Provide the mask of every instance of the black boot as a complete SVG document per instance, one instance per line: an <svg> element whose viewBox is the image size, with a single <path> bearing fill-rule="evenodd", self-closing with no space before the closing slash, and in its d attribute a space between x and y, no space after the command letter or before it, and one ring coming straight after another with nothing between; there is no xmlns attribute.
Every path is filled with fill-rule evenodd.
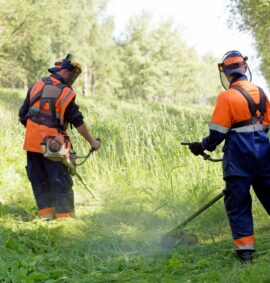
<svg viewBox="0 0 270 283"><path fill-rule="evenodd" d="M237 250L236 253L237 255L240 259L240 263L245 264L251 264L252 262L253 255L252 255L254 251L255 250Z"/></svg>

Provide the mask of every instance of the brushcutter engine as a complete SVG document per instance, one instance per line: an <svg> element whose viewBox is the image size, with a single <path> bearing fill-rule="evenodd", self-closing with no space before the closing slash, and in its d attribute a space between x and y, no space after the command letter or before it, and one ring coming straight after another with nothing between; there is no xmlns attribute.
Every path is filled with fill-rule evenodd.
<svg viewBox="0 0 270 283"><path fill-rule="evenodd" d="M56 135L51 135L45 136L41 143L41 147L43 155L50 160L62 162L68 169L71 175L76 175L87 190L94 198L95 196L89 187L78 173L76 170L76 167L82 165L90 156L95 151L93 147L90 149L87 155L83 156L77 156L76 152L73 150L72 146L71 141L68 135L64 135L60 133ZM76 163L76 159L84 159L80 163ZM101 140L97 138L97 140Z"/></svg>
<svg viewBox="0 0 270 283"><path fill-rule="evenodd" d="M75 175L76 166L75 162L76 156L75 152L72 149L72 145L69 136L60 134L56 134L58 135L51 135L45 136L41 143L41 147L43 155L50 160L62 162L68 167L69 171L72 175Z"/></svg>
<svg viewBox="0 0 270 283"><path fill-rule="evenodd" d="M68 135L64 135L59 133L60 134L55 135L51 135L45 136L41 143L41 147L43 155L50 160L63 162L68 168L71 174L74 175L76 174L76 167L82 165L90 156L95 151L92 147L87 154L79 157L73 149L71 141ZM81 163L76 163L77 158L78 159L82 159ZM96 139L100 141L99 137Z"/></svg>
<svg viewBox="0 0 270 283"><path fill-rule="evenodd" d="M60 134L57 135L45 136L42 142L41 143L41 147L44 157L54 161L63 161L64 159L68 159L70 158L70 154L72 150L72 147L69 136Z"/></svg>
<svg viewBox="0 0 270 283"><path fill-rule="evenodd" d="M60 141L55 139L51 139L48 144L48 148L51 153L56 153L60 151L63 145Z"/></svg>

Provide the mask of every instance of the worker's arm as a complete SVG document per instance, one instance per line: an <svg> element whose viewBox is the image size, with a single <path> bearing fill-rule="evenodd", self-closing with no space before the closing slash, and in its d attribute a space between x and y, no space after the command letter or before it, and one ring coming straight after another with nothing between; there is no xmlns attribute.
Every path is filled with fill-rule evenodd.
<svg viewBox="0 0 270 283"><path fill-rule="evenodd" d="M212 151L224 140L231 127L232 122L228 98L228 94L225 90L225 92L223 92L218 96L216 104L209 127L210 132L208 136L202 140L202 146L205 150Z"/></svg>
<svg viewBox="0 0 270 283"><path fill-rule="evenodd" d="M75 103L75 99L73 99L68 106L65 112L65 116L64 118L65 122L67 122L73 125L80 134L82 136L85 138L94 150L98 150L100 146L100 141L94 139L87 129L86 125L85 125L82 113L79 110L79 106Z"/></svg>
<svg viewBox="0 0 270 283"><path fill-rule="evenodd" d="M21 107L20 106L19 115L19 121L25 126L26 126L27 118L27 114L29 110L30 104L30 94L31 88L30 88L27 93L27 95Z"/></svg>
<svg viewBox="0 0 270 283"><path fill-rule="evenodd" d="M100 141L93 138L92 136L87 129L86 125L85 124L84 122L83 124L82 124L78 127L76 129L80 134L82 136L87 140L94 150L98 150L100 146Z"/></svg>

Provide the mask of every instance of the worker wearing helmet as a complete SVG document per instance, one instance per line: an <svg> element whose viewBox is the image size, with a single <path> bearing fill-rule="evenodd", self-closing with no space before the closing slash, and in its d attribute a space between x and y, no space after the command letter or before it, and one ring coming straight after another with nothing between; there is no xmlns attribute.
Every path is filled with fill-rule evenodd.
<svg viewBox="0 0 270 283"><path fill-rule="evenodd" d="M72 217L75 215L74 210L74 196L72 188L73 184L72 179L66 167L62 162L49 160L43 156L41 148L41 143L45 136L54 136L60 133L66 133L67 124L69 123L74 126L77 130L88 142L95 151L100 148L100 142L92 137L85 124L81 113L75 102L75 93L71 87L81 72L81 65L71 60L73 56L69 55L61 61L56 63L54 67L47 70L52 74L39 80L28 90L27 95L19 111L19 121L26 127L24 149L27 153L27 174L32 186L34 195L38 208L40 216L47 219Z"/></svg>
<svg viewBox="0 0 270 283"><path fill-rule="evenodd" d="M250 192L250 186L252 186L259 200L270 216L270 145L267 133L270 122L270 106L269 101L262 89L251 83L251 74L247 62L247 58L237 51L230 51L225 54L222 61L218 66L222 84L226 90L219 94L210 124L210 134L200 142L195 142L190 145L191 152L196 155L202 154L204 150L213 151L225 139L223 165L223 173L226 184L225 196L224 201L231 228L235 250L242 263L249 263L252 259L252 254L255 250L255 243L253 227L252 210L251 212L252 202Z"/></svg>

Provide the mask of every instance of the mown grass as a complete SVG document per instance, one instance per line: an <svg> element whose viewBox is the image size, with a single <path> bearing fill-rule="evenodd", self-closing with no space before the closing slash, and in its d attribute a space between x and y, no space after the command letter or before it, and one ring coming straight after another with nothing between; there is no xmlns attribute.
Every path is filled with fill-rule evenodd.
<svg viewBox="0 0 270 283"><path fill-rule="evenodd" d="M98 197L94 200L75 178L76 218L47 222L36 218L36 207L25 171L25 154L22 149L24 130L17 120L17 113L24 97L23 91L1 89L0 94L0 144L2 152L0 159L0 186L1 190L0 201L0 282L156 282L270 282L269 267L270 260L268 231L268 217L254 198L254 219L257 236L257 251L254 266L241 266L233 256L230 233L222 201L217 203L189 225L188 230L199 237L200 245L193 247L179 247L174 250L165 250L159 245L160 237L217 194L223 187L221 164L212 164L190 154L187 148L180 146L180 141L189 141L198 140L208 133L207 125L212 109L196 106L186 106L150 104L143 101L121 101L110 98L88 98L78 97L85 120L92 133L102 139L102 148L78 170ZM88 146L73 129L71 135L77 152L88 152ZM214 155L220 156L221 150Z"/></svg>

